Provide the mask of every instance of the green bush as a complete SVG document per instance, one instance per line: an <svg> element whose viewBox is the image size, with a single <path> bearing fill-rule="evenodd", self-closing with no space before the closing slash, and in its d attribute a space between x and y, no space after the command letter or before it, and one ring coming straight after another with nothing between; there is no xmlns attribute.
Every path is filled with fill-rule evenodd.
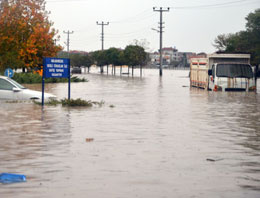
<svg viewBox="0 0 260 198"><path fill-rule="evenodd" d="M42 76L38 75L40 74L26 73L15 73L12 79L21 84L33 84L42 83ZM45 83L59 83L68 82L68 79L66 78L46 78L45 81ZM88 81L84 78L82 78L82 79L75 76L74 76L72 77L71 78L71 82L86 82Z"/></svg>
<svg viewBox="0 0 260 198"><path fill-rule="evenodd" d="M51 100L45 103L45 105L50 106L58 106L56 105L60 104L64 107L91 107L95 105L98 105L100 108L104 103L104 101L98 102L89 100L87 101L79 98L77 99L73 99L67 100L69 99L55 100ZM41 105L41 102L34 101L35 104Z"/></svg>
<svg viewBox="0 0 260 198"><path fill-rule="evenodd" d="M93 105L94 104L90 101L83 100L78 98L79 99L69 99L71 100L65 99L61 100L62 107L63 106L77 106L92 107Z"/></svg>
<svg viewBox="0 0 260 198"><path fill-rule="evenodd" d="M40 75L31 73L15 73L13 77L13 80L17 81L18 83L25 84L30 84L41 83L42 81L42 77Z"/></svg>

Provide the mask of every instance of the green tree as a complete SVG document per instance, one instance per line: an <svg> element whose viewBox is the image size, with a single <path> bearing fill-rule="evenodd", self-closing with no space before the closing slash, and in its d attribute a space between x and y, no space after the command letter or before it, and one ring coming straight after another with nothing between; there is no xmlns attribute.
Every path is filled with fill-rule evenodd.
<svg viewBox="0 0 260 198"><path fill-rule="evenodd" d="M259 34L260 28L260 9L256 9L258 10L255 10L255 12L249 14L246 18L247 21L246 26L247 30L252 32L253 31L257 32L257 30Z"/></svg>
<svg viewBox="0 0 260 198"><path fill-rule="evenodd" d="M108 62L106 54L106 51L98 50L100 51L95 51L91 53L92 58L93 56L94 63L98 66L103 66L107 64Z"/></svg>
<svg viewBox="0 0 260 198"><path fill-rule="evenodd" d="M80 67L82 66L86 68L84 69L88 68L88 73L91 66L92 65L94 64L92 57L88 54L84 54L76 53L78 54L73 54L71 57L71 61L73 66L77 66Z"/></svg>
<svg viewBox="0 0 260 198"><path fill-rule="evenodd" d="M81 59L82 55L78 53L72 53L74 54L70 54L70 64L71 66L75 66L79 67L82 66L82 57Z"/></svg>
<svg viewBox="0 0 260 198"><path fill-rule="evenodd" d="M93 62L98 66L102 67L102 66L111 64L116 66L125 65L133 66L142 65L142 66L146 64L148 55L145 51L143 47L135 45L129 45L123 50L122 50L115 48L111 48L107 50L101 51L95 51L91 53L90 57L91 57Z"/></svg>
<svg viewBox="0 0 260 198"><path fill-rule="evenodd" d="M82 56L83 66L90 68L89 67L94 64L93 58L88 54L86 55L84 55Z"/></svg>
<svg viewBox="0 0 260 198"><path fill-rule="evenodd" d="M135 45L129 45L125 48L124 53L124 59L126 64L129 65L134 66L141 65L145 65L146 63L147 58L147 54L144 49L143 47Z"/></svg>
<svg viewBox="0 0 260 198"><path fill-rule="evenodd" d="M221 52L236 53L243 52L252 54L251 55L251 61L253 65L258 65L260 62L260 9L257 9L246 17L247 22L246 25L246 30L231 34L222 34L218 36L215 40L213 45Z"/></svg>
<svg viewBox="0 0 260 198"><path fill-rule="evenodd" d="M125 56L124 50L120 51L118 59L119 59L119 65L126 65Z"/></svg>
<svg viewBox="0 0 260 198"><path fill-rule="evenodd" d="M121 51L119 49L115 48L111 48L105 51L107 59L108 64L117 65L121 65L120 60L120 53Z"/></svg>

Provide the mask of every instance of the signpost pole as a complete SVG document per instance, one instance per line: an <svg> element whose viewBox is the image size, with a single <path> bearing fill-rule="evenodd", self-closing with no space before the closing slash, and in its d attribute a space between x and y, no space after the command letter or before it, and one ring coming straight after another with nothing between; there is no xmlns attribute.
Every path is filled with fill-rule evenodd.
<svg viewBox="0 0 260 198"><path fill-rule="evenodd" d="M42 108L44 105L44 91L45 77L45 67L46 63L45 62L45 58L44 61L43 67L42 80Z"/></svg>
<svg viewBox="0 0 260 198"><path fill-rule="evenodd" d="M68 84L69 82L68 87L68 99L70 102L71 92L71 84L70 71L70 58L68 61Z"/></svg>

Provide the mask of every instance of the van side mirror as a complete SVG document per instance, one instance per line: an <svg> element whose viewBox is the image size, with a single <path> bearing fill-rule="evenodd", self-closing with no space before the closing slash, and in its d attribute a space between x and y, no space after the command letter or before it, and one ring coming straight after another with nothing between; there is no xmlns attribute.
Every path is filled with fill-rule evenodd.
<svg viewBox="0 0 260 198"><path fill-rule="evenodd" d="M212 69L209 69L208 71L208 75L211 76L212 74Z"/></svg>
<svg viewBox="0 0 260 198"><path fill-rule="evenodd" d="M258 66L254 66L252 67L255 75L255 78L260 78L260 65Z"/></svg>
<svg viewBox="0 0 260 198"><path fill-rule="evenodd" d="M256 77L259 78L260 78L260 70L258 70L257 74L256 72Z"/></svg>

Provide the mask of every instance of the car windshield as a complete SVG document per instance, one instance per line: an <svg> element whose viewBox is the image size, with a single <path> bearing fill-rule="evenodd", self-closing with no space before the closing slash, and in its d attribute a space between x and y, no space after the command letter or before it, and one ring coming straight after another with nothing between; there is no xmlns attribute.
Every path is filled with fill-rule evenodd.
<svg viewBox="0 0 260 198"><path fill-rule="evenodd" d="M238 77L249 78L253 78L253 73L251 68L250 65L246 64L220 64L218 65L217 66L216 76L219 77L228 77L233 78Z"/></svg>
<svg viewBox="0 0 260 198"><path fill-rule="evenodd" d="M7 79L19 88L22 89L27 89L15 81L10 78Z"/></svg>

